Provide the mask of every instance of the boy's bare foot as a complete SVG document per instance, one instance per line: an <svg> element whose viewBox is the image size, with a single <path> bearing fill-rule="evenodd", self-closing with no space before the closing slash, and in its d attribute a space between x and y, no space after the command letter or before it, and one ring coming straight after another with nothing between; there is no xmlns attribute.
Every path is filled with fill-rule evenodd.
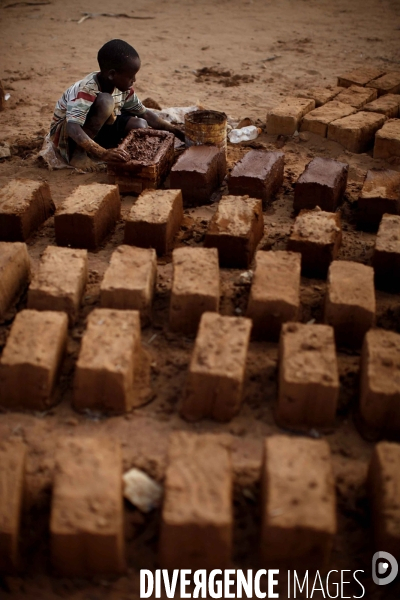
<svg viewBox="0 0 400 600"><path fill-rule="evenodd" d="M86 172L94 172L103 171L105 168L105 163L102 161L90 158L85 151L75 151L70 161L70 165L78 170Z"/></svg>

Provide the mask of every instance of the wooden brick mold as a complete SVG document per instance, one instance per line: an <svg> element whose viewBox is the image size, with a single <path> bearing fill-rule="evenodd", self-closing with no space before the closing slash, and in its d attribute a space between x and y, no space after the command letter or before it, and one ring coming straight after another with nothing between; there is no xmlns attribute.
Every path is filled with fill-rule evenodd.
<svg viewBox="0 0 400 600"><path fill-rule="evenodd" d="M174 134L164 131L143 128L131 130L119 147L128 152L131 158L129 161L108 167L109 178L111 183L118 184L121 193L132 193L139 194L146 189L157 189L168 175L174 160Z"/></svg>
<svg viewBox="0 0 400 600"><path fill-rule="evenodd" d="M45 182L25 179L15 179L10 181L7 185L0 190L0 240L7 241L26 241L41 224L54 214L55 210L55 206L51 196L49 185Z"/></svg>
<svg viewBox="0 0 400 600"><path fill-rule="evenodd" d="M247 354L252 324L250 318L221 316L215 313L204 313L201 320L190 364L185 394L179 413L187 420L193 421L208 417L221 421L228 421L239 411L242 400Z"/></svg>
<svg viewBox="0 0 400 600"><path fill-rule="evenodd" d="M223 569L228 567L231 561L233 526L233 516L232 495L233 489L231 456L229 443L226 437L208 434L199 435L183 432L170 435L160 538L159 554L162 567L168 569Z"/></svg>
<svg viewBox="0 0 400 600"><path fill-rule="evenodd" d="M49 311L22 310L16 316L0 360L0 401L1 405L10 409L27 409L39 411L46 410L55 400L54 391L62 361L67 340L68 319L65 313Z"/></svg>
<svg viewBox="0 0 400 600"><path fill-rule="evenodd" d="M0 319L2 319L14 300L15 300L29 283L31 275L31 266L26 244L18 242L12 243L4 242L0 242Z"/></svg>
<svg viewBox="0 0 400 600"><path fill-rule="evenodd" d="M87 185L81 185L66 199L58 210L54 218L56 239L58 246L70 246L95 250L115 225L120 216L121 205L118 186L94 183Z"/></svg>
<svg viewBox="0 0 400 600"><path fill-rule="evenodd" d="M113 575L121 573L125 568L125 558L123 516L122 473L122 460L119 442L108 438L65 438L60 440L55 459L55 464L50 525L52 562L57 572L61 575L71 577L86 577L96 575Z"/></svg>
<svg viewBox="0 0 400 600"><path fill-rule="evenodd" d="M299 569L324 568L328 564L337 528L335 485L329 446L326 441L276 435L267 438L264 443L264 457L262 469L262 497L261 512L262 518L261 541L261 552L264 565Z"/></svg>
<svg viewBox="0 0 400 600"><path fill-rule="evenodd" d="M339 379L333 328L326 325L312 324L286 323L282 327L279 350L279 398L276 416L279 424L298 429L317 427L318 428L328 428L334 425L339 393Z"/></svg>

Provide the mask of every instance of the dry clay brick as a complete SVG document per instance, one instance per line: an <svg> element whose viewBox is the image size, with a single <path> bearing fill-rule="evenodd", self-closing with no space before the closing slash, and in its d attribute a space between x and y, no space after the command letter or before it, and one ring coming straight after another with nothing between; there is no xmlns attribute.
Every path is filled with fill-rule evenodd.
<svg viewBox="0 0 400 600"><path fill-rule="evenodd" d="M231 455L227 439L222 436L206 434L201 435L179 432L170 436L160 537L160 563L164 569L223 569L228 567L231 561L233 526L233 489Z"/></svg>
<svg viewBox="0 0 400 600"><path fill-rule="evenodd" d="M345 103L350 105L357 109L361 108L366 104L376 99L377 97L377 91L371 88L366 88L355 85L349 87L344 89L341 93L336 96L336 101Z"/></svg>
<svg viewBox="0 0 400 600"><path fill-rule="evenodd" d="M374 137L377 130L381 128L387 118L384 115L365 111L361 111L357 113L337 120L329 124L328 129L327 138L337 142L349 151L355 153L361 153L366 151L369 147L373 145Z"/></svg>
<svg viewBox="0 0 400 600"><path fill-rule="evenodd" d="M367 68L360 68L350 72L345 73L339 77L337 82L338 86L349 87L353 85L364 86L368 84L373 80L378 78L384 75L384 71L380 69L365 67Z"/></svg>
<svg viewBox="0 0 400 600"><path fill-rule="evenodd" d="M350 105L334 100L310 112L303 118L300 130L302 131L308 131L319 135L323 137L327 136L328 125L332 122L343 117L350 115L356 112L356 109Z"/></svg>
<svg viewBox="0 0 400 600"><path fill-rule="evenodd" d="M48 246L44 252L41 258L38 270L35 274L28 291L28 308L38 310L49 310L67 312L70 324L74 323L77 317L81 300L86 286L88 273L87 258L87 250L81 250Z"/></svg>
<svg viewBox="0 0 400 600"><path fill-rule="evenodd" d="M315 107L317 108L323 105L332 100L342 91L343 91L343 87L334 86L331 88L318 87L307 89L309 90L303 90L296 93L296 96L299 97L313 99L315 102Z"/></svg>
<svg viewBox="0 0 400 600"><path fill-rule="evenodd" d="M87 577L94 575L117 574L125 569L123 516L122 471L122 460L119 442L108 438L75 438L62 438L56 452L50 525L52 562L59 575Z"/></svg>
<svg viewBox="0 0 400 600"><path fill-rule="evenodd" d="M302 257L302 270L303 274L321 277L325 276L330 264L338 255L342 237L340 214L321 211L318 207L313 210L302 210L296 218L287 246L288 250L301 253Z"/></svg>
<svg viewBox="0 0 400 600"><path fill-rule="evenodd" d="M393 72L388 72L384 75L370 82L367 86L377 90L379 96L386 94L400 94L400 71L391 71Z"/></svg>
<svg viewBox="0 0 400 600"><path fill-rule="evenodd" d="M377 229L381 221L382 217L385 213L392 214L400 214L400 173L392 170L383 170L371 169L367 173L358 201L358 219L361 225L370 228Z"/></svg>
<svg viewBox="0 0 400 600"><path fill-rule="evenodd" d="M181 189L183 200L185 206L195 206L211 202L209 201L212 194L218 187L224 178L226 165L225 151L215 146L200 145L187 148L172 168L170 174L170 188Z"/></svg>
<svg viewBox="0 0 400 600"><path fill-rule="evenodd" d="M184 247L173 250L173 277L170 306L169 319L171 329L188 333L196 333L201 316L206 311L218 311L220 295L220 280L219 275L218 252L216 248L198 248Z"/></svg>
<svg viewBox="0 0 400 600"><path fill-rule="evenodd" d="M267 115L267 134L272 135L293 135L299 128L300 122L304 115L315 108L315 101L311 99L292 97L287 97L286 99L272 109Z"/></svg>
<svg viewBox="0 0 400 600"><path fill-rule="evenodd" d="M187 384L180 412L185 419L192 421L208 417L221 421L229 421L239 410L241 405L248 347L252 324L250 318L222 316L215 313L206 313L202 316L190 364Z"/></svg>
<svg viewBox="0 0 400 600"><path fill-rule="evenodd" d="M49 185L45 182L25 179L16 179L10 181L7 185L0 190L0 240L9 241L26 241L34 231L55 212L55 206L51 196Z"/></svg>
<svg viewBox="0 0 400 600"><path fill-rule="evenodd" d="M0 443L0 572L14 572L18 567L19 557L18 546L24 487L26 452L24 444L19 441L7 442L4 441Z"/></svg>
<svg viewBox="0 0 400 600"><path fill-rule="evenodd" d="M395 118L399 116L400 108L400 95L391 94L387 94L365 105L363 108L364 111L369 111L384 114L388 118Z"/></svg>
<svg viewBox="0 0 400 600"><path fill-rule="evenodd" d="M183 209L182 194L180 190L145 190L138 198L131 210L125 224L125 232L124 243L127 244L147 248L154 248L158 255L165 255L172 247L174 238L179 229L183 219Z"/></svg>
<svg viewBox="0 0 400 600"><path fill-rule="evenodd" d="M301 254L283 251L257 251L255 258L255 267L246 316L253 320L253 337L258 338L264 338L275 340L279 338L281 326L284 322L298 320L300 309L300 286Z"/></svg>
<svg viewBox="0 0 400 600"><path fill-rule="evenodd" d="M258 198L262 199L264 208L270 202L283 183L284 167L284 152L268 152L257 150L250 150L240 161L236 163L228 179L228 185L229 193L233 195L248 195L253 198Z"/></svg>
<svg viewBox="0 0 400 600"><path fill-rule="evenodd" d="M66 346L68 321L66 313L47 311L23 310L16 315L0 361L0 399L1 405L11 409L21 408L42 411L54 403L54 390Z"/></svg>
<svg viewBox="0 0 400 600"><path fill-rule="evenodd" d="M107 308L139 310L142 324L149 321L151 314L151 309L157 273L157 259L155 250L151 248L141 248L123 245L117 248L112 254L109 266L106 271L100 287L100 297L101 307Z"/></svg>
<svg viewBox="0 0 400 600"><path fill-rule="evenodd" d="M302 209L311 209L318 206L324 211L334 212L341 201L344 193L346 189L349 165L329 158L315 157L307 166L305 170L301 175L295 185L294 202L294 209L298 211Z"/></svg>
<svg viewBox="0 0 400 600"><path fill-rule="evenodd" d="M389 552L398 558L400 551L400 507L399 502L400 472L399 468L400 460L400 444L381 442L376 445L372 456L368 474L368 485L376 550Z"/></svg>
<svg viewBox="0 0 400 600"><path fill-rule="evenodd" d="M261 549L264 563L305 569L327 567L337 528L335 482L332 468L329 444L322 440L312 440L279 435L266 438L264 445L264 456L262 470L262 497L261 516L262 520Z"/></svg>
<svg viewBox="0 0 400 600"><path fill-rule="evenodd" d="M400 157L400 119L394 119L386 122L380 130L376 132L373 156L375 158L387 159L393 156Z"/></svg>
<svg viewBox="0 0 400 600"><path fill-rule="evenodd" d="M372 267L351 261L334 261L329 268L328 277L328 287L325 304L324 320L335 328L336 343L340 345L360 347L366 332L374 325L376 306L374 284L374 273Z"/></svg>
<svg viewBox="0 0 400 600"><path fill-rule="evenodd" d="M287 323L282 326L279 351L279 399L277 413L278 422L286 426L302 428L307 427L330 427L334 424L339 394L339 379L333 328L327 325L311 324Z"/></svg>
<svg viewBox="0 0 400 600"><path fill-rule="evenodd" d="M400 215L394 215L384 214L381 221L376 239L372 263L375 273L375 282L377 287L398 292L400 289Z"/></svg>
<svg viewBox="0 0 400 600"><path fill-rule="evenodd" d="M256 248L264 233L264 223L262 211L262 203L260 199L249 198L245 196L235 196L229 195L221 198L216 211L210 221L204 242L205 246L218 248L220 266L226 267L247 268L252 261Z"/></svg>
<svg viewBox="0 0 400 600"><path fill-rule="evenodd" d="M95 183L87 185L81 185L66 199L57 211L54 219L56 240L59 246L71 246L93 250L97 248L107 234L115 225L120 216L121 204L118 186Z"/></svg>
<svg viewBox="0 0 400 600"><path fill-rule="evenodd" d="M400 334L382 329L371 329L365 336L362 349L360 374L360 412L365 423L372 429L382 434L389 431L396 434L400 434Z"/></svg>
<svg viewBox="0 0 400 600"><path fill-rule="evenodd" d="M139 311L123 311L99 308L91 312L89 316L86 330L83 337L75 372L73 403L75 408L79 410L100 410L116 413L123 413L143 403L143 399L140 393L140 386L139 377L143 377L148 383L149 373L142 373L142 355L140 321Z"/></svg>
<svg viewBox="0 0 400 600"><path fill-rule="evenodd" d="M0 319L2 319L10 306L28 284L30 279L30 261L26 244L18 242L12 243L4 242L0 242Z"/></svg>

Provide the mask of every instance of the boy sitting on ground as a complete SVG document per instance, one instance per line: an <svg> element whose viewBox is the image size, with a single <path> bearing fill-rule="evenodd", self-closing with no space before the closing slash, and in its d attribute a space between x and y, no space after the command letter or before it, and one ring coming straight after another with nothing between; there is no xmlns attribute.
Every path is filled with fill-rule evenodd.
<svg viewBox="0 0 400 600"><path fill-rule="evenodd" d="M141 65L139 56L135 49L123 40L115 39L104 44L98 53L99 72L93 72L67 89L56 105L50 132L50 138L66 162L79 169L88 170L95 168L96 164L88 155L106 162L123 162L129 159L128 153L117 148L124 137L133 129L150 127L174 133L180 140L184 140L184 132L160 118L141 103L132 86Z"/></svg>

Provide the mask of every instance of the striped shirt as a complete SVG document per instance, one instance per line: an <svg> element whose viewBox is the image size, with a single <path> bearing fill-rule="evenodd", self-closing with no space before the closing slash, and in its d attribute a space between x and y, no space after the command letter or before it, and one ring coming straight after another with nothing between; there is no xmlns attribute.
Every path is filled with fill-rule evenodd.
<svg viewBox="0 0 400 600"><path fill-rule="evenodd" d="M89 111L101 90L97 81L96 72L93 72L67 89L57 103L54 112L51 128L51 134L55 132L62 121L73 122L83 126L86 120ZM114 117L121 114L121 109L130 113L134 116L142 115L146 110L132 87L124 93L115 88L111 95L114 97Z"/></svg>

